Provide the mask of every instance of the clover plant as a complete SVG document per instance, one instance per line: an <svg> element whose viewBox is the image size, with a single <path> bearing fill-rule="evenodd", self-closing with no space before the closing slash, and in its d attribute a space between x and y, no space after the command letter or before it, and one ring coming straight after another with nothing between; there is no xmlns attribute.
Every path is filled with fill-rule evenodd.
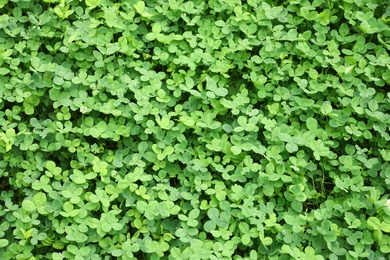
<svg viewBox="0 0 390 260"><path fill-rule="evenodd" d="M289 0L285 1L227 0L112 1L108 0L0 0L0 259L319 259L386 259L390 252L390 7L387 0Z"/></svg>

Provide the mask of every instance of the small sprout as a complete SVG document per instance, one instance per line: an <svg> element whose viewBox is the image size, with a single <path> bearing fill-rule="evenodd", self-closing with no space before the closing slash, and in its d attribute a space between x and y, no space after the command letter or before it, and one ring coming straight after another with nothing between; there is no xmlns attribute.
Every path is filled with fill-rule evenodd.
<svg viewBox="0 0 390 260"><path fill-rule="evenodd" d="M80 107L80 112L84 114L85 113L88 111L87 107L83 106Z"/></svg>
<svg viewBox="0 0 390 260"><path fill-rule="evenodd" d="M385 205L390 211L390 199L388 199Z"/></svg>

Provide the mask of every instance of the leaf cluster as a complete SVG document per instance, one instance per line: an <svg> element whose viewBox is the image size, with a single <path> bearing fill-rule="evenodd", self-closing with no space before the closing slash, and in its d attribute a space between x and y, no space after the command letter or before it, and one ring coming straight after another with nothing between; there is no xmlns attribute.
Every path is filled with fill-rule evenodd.
<svg viewBox="0 0 390 260"><path fill-rule="evenodd" d="M2 0L0 4L0 185L0 259L7 259L167 259L385 259L390 252L390 113L390 6L383 0L289 0L285 1L195 0L144 1L74 0L14 1Z"/></svg>

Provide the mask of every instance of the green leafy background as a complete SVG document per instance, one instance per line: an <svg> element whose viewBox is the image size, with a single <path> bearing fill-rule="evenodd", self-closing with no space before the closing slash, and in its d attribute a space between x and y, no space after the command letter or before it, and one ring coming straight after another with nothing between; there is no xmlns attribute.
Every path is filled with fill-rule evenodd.
<svg viewBox="0 0 390 260"><path fill-rule="evenodd" d="M0 259L190 259L384 259L390 252L390 147L389 143L390 107L390 8L386 0L290 0L286 1L234 0L155 0L151 1L65 0L0 0L0 7L0 182Z"/></svg>

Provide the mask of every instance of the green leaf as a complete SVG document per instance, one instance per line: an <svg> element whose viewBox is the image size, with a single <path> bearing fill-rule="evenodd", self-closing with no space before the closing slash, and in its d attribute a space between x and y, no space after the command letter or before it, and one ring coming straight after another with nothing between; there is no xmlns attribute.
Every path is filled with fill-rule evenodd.
<svg viewBox="0 0 390 260"><path fill-rule="evenodd" d="M0 248L5 248L9 243L10 242L6 239L0 239Z"/></svg>
<svg viewBox="0 0 390 260"><path fill-rule="evenodd" d="M369 217L367 220L367 224L370 229L377 230L381 230L381 223L379 219L375 217Z"/></svg>
<svg viewBox="0 0 390 260"><path fill-rule="evenodd" d="M9 19L10 17L6 14L4 14L0 16L0 28L6 28L8 25L10 19Z"/></svg>
<svg viewBox="0 0 390 260"><path fill-rule="evenodd" d="M36 207L34 203L32 202L34 201L28 200L24 200L22 203L22 205L23 209L24 209L30 212L36 210Z"/></svg>
<svg viewBox="0 0 390 260"><path fill-rule="evenodd" d="M218 219L219 215L219 210L215 208L210 208L207 212L208 217L212 220L214 220Z"/></svg>
<svg viewBox="0 0 390 260"><path fill-rule="evenodd" d="M250 234L243 234L241 238L241 242L245 245L249 245L251 241L251 239L249 235Z"/></svg>
<svg viewBox="0 0 390 260"><path fill-rule="evenodd" d="M204 225L204 230L207 232L212 232L210 231L215 230L216 226L216 223L213 221L206 221Z"/></svg>
<svg viewBox="0 0 390 260"><path fill-rule="evenodd" d="M134 6L137 12L141 14L144 12L145 8L145 2L141 1L138 1Z"/></svg>
<svg viewBox="0 0 390 260"><path fill-rule="evenodd" d="M224 97L228 94L228 90L224 88L218 88L213 92L218 96Z"/></svg>
<svg viewBox="0 0 390 260"><path fill-rule="evenodd" d="M11 71L9 69L1 67L0 70L0 75L5 75L9 73Z"/></svg>
<svg viewBox="0 0 390 260"><path fill-rule="evenodd" d="M153 15L148 13L148 12L145 11L145 2L143 1L138 1L135 5L134 3L134 7L139 14L143 17L148 18L152 17Z"/></svg>
<svg viewBox="0 0 390 260"><path fill-rule="evenodd" d="M317 129L318 123L316 119L312 118L308 118L306 122L306 125L309 130L315 132Z"/></svg>
<svg viewBox="0 0 390 260"><path fill-rule="evenodd" d="M0 8L2 8L6 5L8 5L6 4L10 1L8 0L1 0L0 3Z"/></svg>
<svg viewBox="0 0 390 260"><path fill-rule="evenodd" d="M207 88L213 91L214 91L218 89L218 87L214 79L207 77L206 80L206 84Z"/></svg>
<svg viewBox="0 0 390 260"><path fill-rule="evenodd" d="M101 0L85 0L86 5L91 8L93 9L94 8L98 6L99 4L100 6Z"/></svg>
<svg viewBox="0 0 390 260"><path fill-rule="evenodd" d="M45 205L46 201L46 196L43 192L39 192L33 196L32 200L37 207Z"/></svg>
<svg viewBox="0 0 390 260"><path fill-rule="evenodd" d="M231 150L234 155L238 155L241 154L242 151L240 147L236 146L232 146L231 149Z"/></svg>
<svg viewBox="0 0 390 260"><path fill-rule="evenodd" d="M264 246L268 246L272 244L273 243L273 239L270 237L266 237L261 240Z"/></svg>

